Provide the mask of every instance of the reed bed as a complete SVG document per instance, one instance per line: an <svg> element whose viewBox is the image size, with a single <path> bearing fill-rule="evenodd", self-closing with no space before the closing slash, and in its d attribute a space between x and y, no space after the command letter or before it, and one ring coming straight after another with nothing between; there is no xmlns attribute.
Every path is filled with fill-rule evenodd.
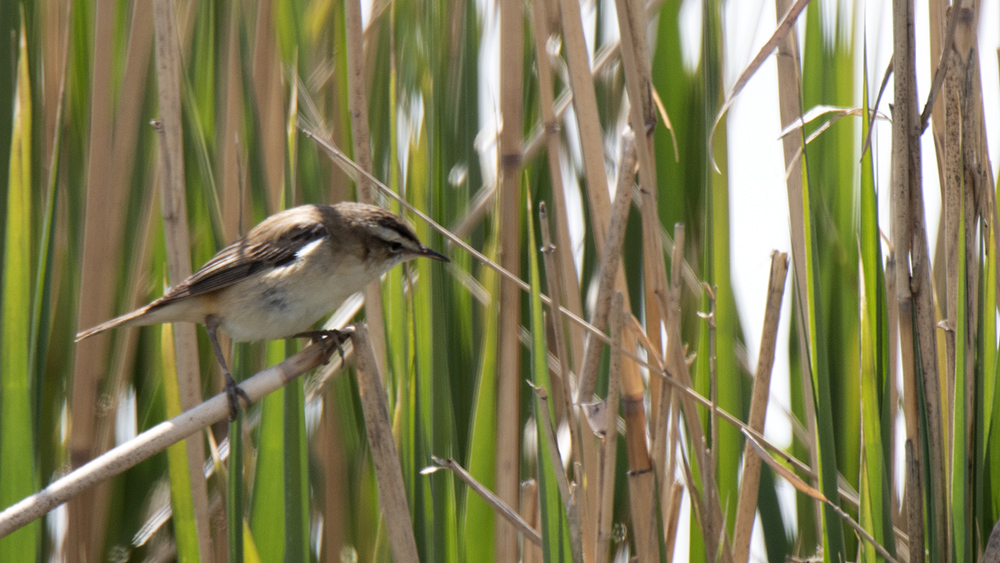
<svg viewBox="0 0 1000 563"><path fill-rule="evenodd" d="M1000 561L1000 395L997 391L998 247L995 165L989 159L983 88L980 4L930 0L928 29L915 28L913 0L891 2L893 54L889 68L875 68L864 40L866 23L807 0L775 0L773 33L752 56L732 61L728 3L702 2L697 57L685 60L684 2L505 0L215 2L156 0L149 4L94 0L77 3L12 1L0 4L7 54L0 61L0 233L0 483L0 561L300 561L551 562L662 561ZM220 372L203 329L186 325L122 329L74 345L73 334L160 296L254 224L284 207L347 199L378 203L405 216L421 240L451 257L451 264L417 262L395 269L342 306L326 325L356 327L342 354L293 341L225 346L255 403L227 425ZM790 251L772 253L763 326L751 326L737 311L732 249L732 224L730 156L737 151L727 128L728 110L773 57L781 137L784 172ZM790 321L788 443L775 443L765 432L781 318ZM931 92L917 92L917 37L930 36ZM925 184L941 188L940 229L927 229ZM879 220L878 193L890 193L889 223ZM761 343L752 366L744 347L751 330ZM891 177L880 181L875 159L891 158Z"/></svg>

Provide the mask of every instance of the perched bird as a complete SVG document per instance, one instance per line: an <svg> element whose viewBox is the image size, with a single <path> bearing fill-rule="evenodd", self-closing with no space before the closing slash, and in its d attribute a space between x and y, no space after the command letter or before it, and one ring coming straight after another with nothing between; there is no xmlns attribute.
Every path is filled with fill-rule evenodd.
<svg viewBox="0 0 1000 563"><path fill-rule="evenodd" d="M244 237L224 248L196 272L148 305L77 334L76 342L119 326L129 327L178 322L200 323L205 325L216 356L225 374L231 419L235 417L241 396L249 406L249 399L232 378L218 342L217 331L221 328L236 341L255 341L297 337L339 337L336 332L308 331L317 321L335 309L346 299L399 263L420 256L448 262L446 257L424 246L398 216L374 205L346 202L332 205L305 205L274 214L250 230Z"/></svg>

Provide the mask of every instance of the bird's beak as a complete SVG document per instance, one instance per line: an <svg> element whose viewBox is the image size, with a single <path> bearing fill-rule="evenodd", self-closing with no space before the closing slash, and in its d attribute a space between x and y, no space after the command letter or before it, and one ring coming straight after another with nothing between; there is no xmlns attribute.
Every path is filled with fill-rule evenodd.
<svg viewBox="0 0 1000 563"><path fill-rule="evenodd" d="M445 256L431 249L426 247L422 247L418 255L444 262L450 262L450 260Z"/></svg>

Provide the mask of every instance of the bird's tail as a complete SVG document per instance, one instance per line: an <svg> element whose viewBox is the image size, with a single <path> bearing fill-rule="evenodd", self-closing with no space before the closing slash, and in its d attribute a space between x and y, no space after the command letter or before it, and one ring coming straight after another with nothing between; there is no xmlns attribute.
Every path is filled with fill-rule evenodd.
<svg viewBox="0 0 1000 563"><path fill-rule="evenodd" d="M111 329L121 326L139 326L134 322L147 312L148 306L147 306L110 320L86 330L76 333L75 342L79 342L90 337Z"/></svg>

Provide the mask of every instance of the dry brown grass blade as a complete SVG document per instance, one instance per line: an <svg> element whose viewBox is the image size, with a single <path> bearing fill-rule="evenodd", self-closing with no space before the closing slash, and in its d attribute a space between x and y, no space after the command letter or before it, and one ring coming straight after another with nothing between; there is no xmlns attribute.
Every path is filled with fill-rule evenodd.
<svg viewBox="0 0 1000 563"><path fill-rule="evenodd" d="M799 16L810 0L796 0L784 13L771 36L758 52L754 59L748 64L734 85L717 115L710 132L708 143L710 160L715 167L714 157L711 151L713 144L714 134L720 122L750 79L776 48L789 36L794 36L794 26ZM780 9L777 13L783 13Z"/></svg>
<svg viewBox="0 0 1000 563"><path fill-rule="evenodd" d="M452 471L500 515L505 518L523 534L524 538L537 545L542 545L541 534L527 522L512 508L479 482L456 461L452 459L443 459L432 455L432 460L441 467Z"/></svg>
<svg viewBox="0 0 1000 563"><path fill-rule="evenodd" d="M896 559L891 556L869 533L835 503L831 501L818 490L807 484L796 476L794 472L772 458L749 432L744 431L744 435L755 453L798 491L833 508L840 518L855 530L860 537L875 547L877 552L887 561L896 563Z"/></svg>
<svg viewBox="0 0 1000 563"><path fill-rule="evenodd" d="M402 562L419 562L416 545L399 458L393 436L384 387L379 373L367 326L361 324L356 326L352 339L355 347L359 392L367 436L375 470L381 512L385 520L394 560Z"/></svg>
<svg viewBox="0 0 1000 563"><path fill-rule="evenodd" d="M187 219L181 105L182 82L180 52L175 24L172 0L155 0L153 5L158 93L160 112L160 167L163 178L161 194L169 277L174 285L191 275L191 261ZM181 410L188 410L202 402L195 326L188 323L180 323L175 326L175 353ZM207 560L212 552L207 487L203 470L205 455L203 442L199 437L186 441L187 459L200 559Z"/></svg>
<svg viewBox="0 0 1000 563"><path fill-rule="evenodd" d="M520 183L523 116L523 4L515 0L506 0L500 3L500 109L503 122L499 137L499 187L498 198L500 234L500 261L504 269L511 272L521 272L521 243L522 187ZM517 337L521 321L520 294L516 286L506 280L501 280L499 300L500 315L498 332L496 480L496 494L506 503L516 506L519 496L520 439L521 347ZM515 563L518 559L517 533L506 520L496 519L495 550L497 563Z"/></svg>
<svg viewBox="0 0 1000 563"><path fill-rule="evenodd" d="M55 481L41 491L0 512L0 538L7 535L78 495L115 476L212 424L227 419L229 411L226 395L221 393L195 407L146 431ZM329 357L329 344L316 342L299 353L274 366L268 368L239 384L253 403L319 365Z"/></svg>
<svg viewBox="0 0 1000 563"><path fill-rule="evenodd" d="M771 372L773 365L779 318L788 265L786 253L773 252L769 285L766 301L764 321L748 419L748 425L759 432L763 432L769 395ZM759 484L760 468L760 460L751 454L749 442L744 449L742 477L733 536L733 560L738 563L742 563L749 560L750 540L756 508Z"/></svg>
<svg viewBox="0 0 1000 563"><path fill-rule="evenodd" d="M622 343L621 318L623 311L623 296L621 292L616 292L612 299L611 307L612 311L611 334L612 339L609 372L608 395L606 399L604 426L602 440L603 446L600 451L600 475L598 485L600 503L597 515L597 540L595 548L595 562L603 563L607 561L611 535L611 527L613 516L613 505L618 427L617 426L620 390L619 386L622 357Z"/></svg>

